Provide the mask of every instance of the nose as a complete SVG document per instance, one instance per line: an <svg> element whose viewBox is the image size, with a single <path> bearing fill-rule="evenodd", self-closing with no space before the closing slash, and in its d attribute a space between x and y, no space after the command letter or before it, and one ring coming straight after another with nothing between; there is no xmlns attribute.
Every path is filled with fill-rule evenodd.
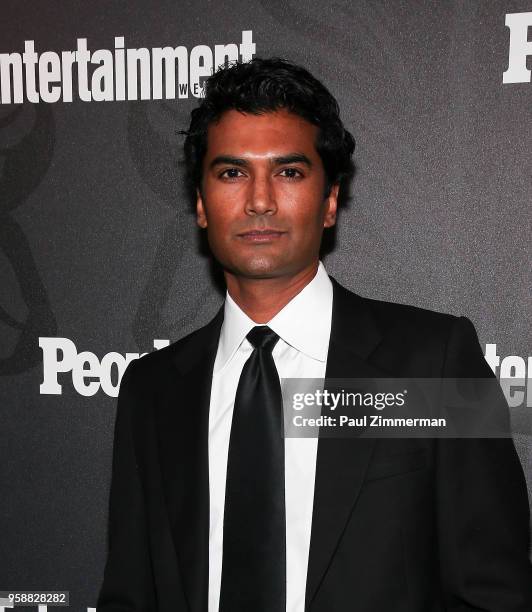
<svg viewBox="0 0 532 612"><path fill-rule="evenodd" d="M277 210L276 200L274 190L270 176L263 176L255 176L249 186L248 196L246 200L246 214L253 215L274 214Z"/></svg>

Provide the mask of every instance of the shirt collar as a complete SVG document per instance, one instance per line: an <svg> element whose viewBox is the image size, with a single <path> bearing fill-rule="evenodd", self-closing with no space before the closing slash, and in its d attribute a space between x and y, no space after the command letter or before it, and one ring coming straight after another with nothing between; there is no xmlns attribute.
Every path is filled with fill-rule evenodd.
<svg viewBox="0 0 532 612"><path fill-rule="evenodd" d="M266 324L274 331L289 345L308 356L322 362L326 362L331 328L333 290L331 281L321 261L320 261L316 274L312 280ZM215 373L222 369L235 353L251 329L257 324L240 308L227 292L224 307L224 317L214 369Z"/></svg>

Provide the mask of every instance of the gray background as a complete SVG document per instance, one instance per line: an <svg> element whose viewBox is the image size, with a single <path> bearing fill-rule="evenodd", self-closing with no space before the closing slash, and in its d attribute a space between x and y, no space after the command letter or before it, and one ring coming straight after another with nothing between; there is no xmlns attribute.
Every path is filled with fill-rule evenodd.
<svg viewBox="0 0 532 612"><path fill-rule="evenodd" d="M309 67L338 98L345 123L357 138L357 173L352 185L352 200L340 216L334 251L325 258L326 267L341 283L360 294L468 316L476 326L481 344L496 343L499 355L530 355L530 224L532 136L532 83L502 85L502 75L508 64L509 29L504 26L505 13L532 11L532 1L340 1L321 4L306 0L158 2L3 2L0 29L0 52L22 52L25 39L34 40L37 51L74 49L77 37L87 37L89 49L113 48L115 36L125 36L126 48L239 42L242 30L252 30L258 56L280 55ZM177 339L208 321L221 303L187 203L181 177L179 128L186 127L195 98L169 101L64 103L0 107L0 405L2 510L0 516L0 589L69 589L73 609L95 606L105 559L106 520L115 402L101 391L92 397L80 397L66 374L61 396L38 394L44 371L38 336L65 337L95 355L153 350L153 338ZM532 438L516 431L515 442L532 487Z"/></svg>

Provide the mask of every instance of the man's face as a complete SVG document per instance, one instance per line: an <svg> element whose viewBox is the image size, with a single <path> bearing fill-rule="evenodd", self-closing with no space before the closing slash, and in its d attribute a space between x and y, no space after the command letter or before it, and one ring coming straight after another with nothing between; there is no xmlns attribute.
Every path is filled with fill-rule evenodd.
<svg viewBox="0 0 532 612"><path fill-rule="evenodd" d="M197 222L200 227L207 228L209 244L214 255L226 271L240 277L255 278L272 278L284 276L293 276L317 263L323 228L334 225L336 216L338 185L334 185L329 195L324 197L326 177L321 159L316 150L315 144L318 128L298 116L283 110L256 115L230 110L223 114L219 121L208 126L207 149L203 164L202 190L197 195Z"/></svg>

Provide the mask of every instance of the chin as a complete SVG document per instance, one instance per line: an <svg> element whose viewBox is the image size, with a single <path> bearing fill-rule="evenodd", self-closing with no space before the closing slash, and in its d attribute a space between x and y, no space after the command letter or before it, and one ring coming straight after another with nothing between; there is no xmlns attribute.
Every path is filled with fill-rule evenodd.
<svg viewBox="0 0 532 612"><path fill-rule="evenodd" d="M286 262L275 258L264 256L256 256L237 263L236 265L228 267L235 275L250 278L273 278L282 275L286 272Z"/></svg>

